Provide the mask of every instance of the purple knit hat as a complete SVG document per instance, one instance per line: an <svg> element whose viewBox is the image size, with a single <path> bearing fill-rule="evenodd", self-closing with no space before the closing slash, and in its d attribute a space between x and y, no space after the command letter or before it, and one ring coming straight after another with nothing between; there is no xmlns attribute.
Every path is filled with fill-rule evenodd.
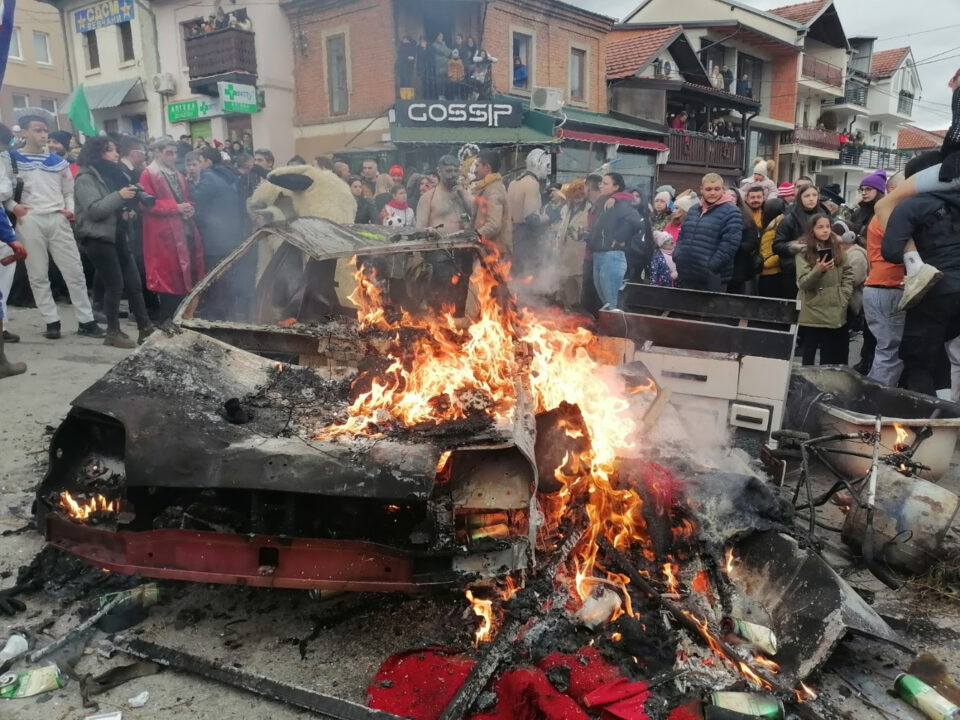
<svg viewBox="0 0 960 720"><path fill-rule="evenodd" d="M859 187L868 187L876 190L881 194L885 194L886 190L887 180L886 171L882 169L879 169L864 177L860 182Z"/></svg>

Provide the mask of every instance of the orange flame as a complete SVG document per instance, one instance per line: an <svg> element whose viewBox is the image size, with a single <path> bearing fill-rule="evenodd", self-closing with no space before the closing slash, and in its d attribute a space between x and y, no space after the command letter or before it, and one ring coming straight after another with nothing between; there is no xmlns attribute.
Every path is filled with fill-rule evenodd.
<svg viewBox="0 0 960 720"><path fill-rule="evenodd" d="M276 362L275 364L275 368L278 373L283 371L284 365L280 362Z"/></svg>
<svg viewBox="0 0 960 720"><path fill-rule="evenodd" d="M505 579L503 588L499 590L499 596L504 601L510 600L523 586L516 583L512 576L508 575Z"/></svg>
<svg viewBox="0 0 960 720"><path fill-rule="evenodd" d="M118 501L110 501L104 496L100 494L91 495L85 503L78 503L69 492L65 491L60 494L59 506L64 509L71 518L81 521L85 521L89 519L90 515L96 512L116 512L120 509Z"/></svg>
<svg viewBox="0 0 960 720"><path fill-rule="evenodd" d="M474 614L481 618L481 624L475 632L475 646L482 642L489 642L492 630L492 600L484 600L475 598L471 590L467 589L465 593L466 598L470 602Z"/></svg>
<svg viewBox="0 0 960 720"><path fill-rule="evenodd" d="M734 560L735 560L732 548L728 548L725 555L724 570L728 577L732 575L734 568Z"/></svg>
<svg viewBox="0 0 960 720"><path fill-rule="evenodd" d="M416 339L401 343L399 337L385 354L390 363L350 405L345 422L322 429L317 438L329 439L347 435L370 435L386 420L408 427L427 422L438 423L465 418L480 411L495 421L513 420L520 377L528 378L536 413L552 411L565 402L580 408L584 428L566 428L571 438L590 436L590 449L568 457L554 473L564 487L547 512L546 527L555 527L574 497L587 497L588 530L574 554L577 591L582 601L590 593L588 578L594 575L600 534L619 550L639 541L648 551L641 497L634 489L621 487L616 473L618 453L631 447L636 426L623 393L614 393L601 376L597 337L583 327L569 331L505 302L500 282L509 275L509 266L490 245L487 260L476 266L469 280L477 305L476 316L466 323L449 311L426 316L413 316L405 311L397 322L388 320L375 270L360 263L356 273L357 287L349 298L357 306L360 329L398 330L402 327L422 331Z"/></svg>
<svg viewBox="0 0 960 720"><path fill-rule="evenodd" d="M676 564L668 563L663 564L662 570L667 584L668 592L675 594L679 592L679 584L676 573L680 570Z"/></svg>
<svg viewBox="0 0 960 720"><path fill-rule="evenodd" d="M897 438L894 444L894 448L895 452L903 452L908 449L909 445L906 443L909 436L909 431L903 426L897 423L894 423L894 428L897 434Z"/></svg>
<svg viewBox="0 0 960 720"><path fill-rule="evenodd" d="M773 685L759 675L746 663L738 659L730 657L725 653L722 647L712 633L709 626L709 621L706 617L702 620L692 613L686 610L682 610L683 614L696 623L698 631L707 643L712 652L738 669L745 678L757 686L766 690L772 689Z"/></svg>
<svg viewBox="0 0 960 720"><path fill-rule="evenodd" d="M622 634L619 632L614 632L610 637L611 641L616 642L620 642L622 639Z"/></svg>
<svg viewBox="0 0 960 720"><path fill-rule="evenodd" d="M762 655L757 654L753 657L753 661L757 664L767 669L770 673L775 675L780 672L780 668L779 664Z"/></svg>
<svg viewBox="0 0 960 720"><path fill-rule="evenodd" d="M796 690L798 702L802 702L805 700L815 700L818 696L816 692L802 681L799 684L801 689Z"/></svg>

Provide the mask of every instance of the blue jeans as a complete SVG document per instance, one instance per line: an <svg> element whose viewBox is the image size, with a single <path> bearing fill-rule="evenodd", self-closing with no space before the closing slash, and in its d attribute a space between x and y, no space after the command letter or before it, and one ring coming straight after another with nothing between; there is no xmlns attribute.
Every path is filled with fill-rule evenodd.
<svg viewBox="0 0 960 720"><path fill-rule="evenodd" d="M624 251L615 250L603 252L594 252L593 259L593 275L594 283L602 305L608 305L612 308L617 308L619 290L623 282L627 268L627 263Z"/></svg>
<svg viewBox="0 0 960 720"><path fill-rule="evenodd" d="M887 387L896 387L903 370L903 362L898 355L905 323L906 312L899 310L898 305L903 293L900 288L893 288L864 286L863 291L863 309L867 324L876 339L876 347L872 367L867 377Z"/></svg>

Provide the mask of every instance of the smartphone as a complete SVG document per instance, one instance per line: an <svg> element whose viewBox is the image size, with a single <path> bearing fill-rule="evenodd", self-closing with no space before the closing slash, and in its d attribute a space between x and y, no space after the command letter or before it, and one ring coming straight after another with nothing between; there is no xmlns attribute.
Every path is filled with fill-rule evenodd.
<svg viewBox="0 0 960 720"><path fill-rule="evenodd" d="M817 253L819 260L825 263L831 262L833 259L832 252L832 248L826 248L824 249L818 249Z"/></svg>

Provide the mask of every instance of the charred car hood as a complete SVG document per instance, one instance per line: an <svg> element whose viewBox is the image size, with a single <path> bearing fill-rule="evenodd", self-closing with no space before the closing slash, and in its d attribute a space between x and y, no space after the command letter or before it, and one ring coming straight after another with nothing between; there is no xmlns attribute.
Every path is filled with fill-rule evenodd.
<svg viewBox="0 0 960 720"><path fill-rule="evenodd" d="M425 499L432 493L442 452L457 447L457 440L426 433L407 433L399 437L316 439L317 432L335 420L347 391L343 382L327 381L311 368L276 363L190 330L180 329L171 335L159 332L72 401L75 415L85 410L111 417L124 426L126 485L135 486L255 489L381 499ZM470 432L470 446L509 446L515 444L513 423L490 424ZM253 417L243 425L226 420L224 402L237 397Z"/></svg>

